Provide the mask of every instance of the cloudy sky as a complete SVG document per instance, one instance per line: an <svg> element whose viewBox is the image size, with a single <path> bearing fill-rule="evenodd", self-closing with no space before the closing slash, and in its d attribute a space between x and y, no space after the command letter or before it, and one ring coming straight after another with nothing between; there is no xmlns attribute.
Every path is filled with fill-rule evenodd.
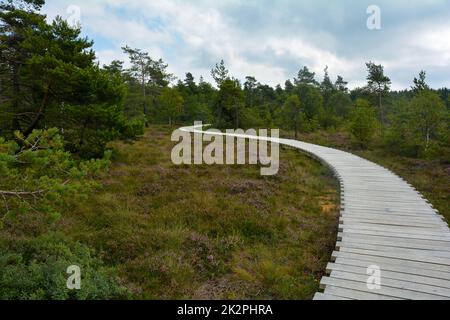
<svg viewBox="0 0 450 320"><path fill-rule="evenodd" d="M409 87L413 78L422 69L427 70L429 83L436 88L450 85L450 0L340 0L316 1L296 0L139 0L47 0L44 10L50 20L58 14L72 21L80 19L84 34L95 41L94 47L101 63L107 63L115 59L126 60L120 49L124 44L149 51L153 58L163 58L169 65L170 71L182 79L186 72L192 72L197 78L201 75L210 81L210 68L223 57L233 76L243 80L248 75L255 76L260 82L272 85L281 84L294 77L301 66L306 65L317 73L317 79L323 78L323 69L327 64L333 78L340 74L350 83L350 87L364 85L366 75L365 62L370 61L383 64L392 80L394 90ZM370 30L367 26L367 10L370 5L377 5L381 10L381 30Z"/></svg>

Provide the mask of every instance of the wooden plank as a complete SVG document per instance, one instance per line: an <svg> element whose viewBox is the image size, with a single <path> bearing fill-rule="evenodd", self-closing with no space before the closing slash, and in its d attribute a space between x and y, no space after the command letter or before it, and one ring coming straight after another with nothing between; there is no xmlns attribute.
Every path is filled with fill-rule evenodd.
<svg viewBox="0 0 450 320"><path fill-rule="evenodd" d="M347 203L343 206L346 210L355 211L364 211L376 213L383 213L409 215L419 215L421 214L426 215L426 214L430 215L434 215L435 211L431 207L427 208L420 208L416 207L412 208L404 208L400 207L384 206L381 205L373 206L355 205L353 204Z"/></svg>
<svg viewBox="0 0 450 320"><path fill-rule="evenodd" d="M366 192L368 193L357 193L349 191L345 191L347 192L341 197L342 203L367 204L370 202L375 202L387 204L390 203L402 204L404 206L409 206L414 203L427 205L427 203L425 200L417 196L412 195L398 196L392 196L382 195Z"/></svg>
<svg viewBox="0 0 450 320"><path fill-rule="evenodd" d="M346 190L351 193L354 192L356 193L361 192L370 192L383 194L385 192L391 195L394 191L395 192L399 194L412 194L416 195L420 194L414 189L409 187L397 187L395 188L387 186L375 188L375 187L355 186L353 184L349 184L344 181L344 185L345 189Z"/></svg>
<svg viewBox="0 0 450 320"><path fill-rule="evenodd" d="M402 272L398 272L385 270L380 266L381 273L381 277L390 279L399 280L416 283L423 284L450 289L450 280L432 278L425 276L410 274ZM367 268L358 266L354 266L336 263L329 263L327 267L327 271L329 274L333 271L337 271L348 272L356 274L363 275L367 277Z"/></svg>
<svg viewBox="0 0 450 320"><path fill-rule="evenodd" d="M433 257L450 259L450 252L446 251L425 250L421 249L411 249L386 246L372 244L360 243L356 243L354 242L350 243L346 242L345 244L340 243L336 243L336 247L344 248L343 252L345 252L345 248L349 249L351 248L355 249L370 250L395 254L410 254L414 255L416 254L427 257Z"/></svg>
<svg viewBox="0 0 450 320"><path fill-rule="evenodd" d="M423 205L424 206L415 205L417 206L411 205L412 206L406 205L394 205L386 203L378 202L375 204L371 205L367 203L358 203L350 201L346 201L345 203L341 203L341 206L344 208L360 210L369 209L372 211L379 212L395 213L396 212L404 214L402 215L415 214L429 214L433 215L435 212L432 207Z"/></svg>
<svg viewBox="0 0 450 320"><path fill-rule="evenodd" d="M345 209L346 212L351 213L357 213L359 212L369 214L376 214L395 215L415 217L426 217L430 216L431 217L436 216L436 212L432 210L425 211L421 211L413 209L402 210L391 208L385 208L379 209L381 208L367 207L356 207L348 205L341 205L341 207Z"/></svg>
<svg viewBox="0 0 450 320"><path fill-rule="evenodd" d="M329 294L321 293L316 293L313 300L319 301L328 300L336 301L343 300L353 300L348 298L333 295Z"/></svg>
<svg viewBox="0 0 450 320"><path fill-rule="evenodd" d="M340 252L345 252L373 256L387 258L393 258L408 261L413 261L430 263L439 265L450 266L450 259L446 258L428 256L424 256L420 254L420 252L409 254L411 253L395 253L387 252L383 251L383 252L371 250L344 247L340 249Z"/></svg>
<svg viewBox="0 0 450 320"><path fill-rule="evenodd" d="M367 199L376 200L382 202L386 200L390 200L394 201L401 200L405 200L412 199L410 200L425 202L426 200L422 198L419 194L411 192L412 193L406 193L398 195L392 195L392 192L387 193L383 193L379 192L374 193L374 191L357 191L353 190L353 191L345 189L347 191L340 196L344 202L351 201L355 198L359 200L363 201Z"/></svg>
<svg viewBox="0 0 450 320"><path fill-rule="evenodd" d="M422 215L410 216L406 217L401 215L389 214L381 214L362 212L351 212L345 209L342 213L342 218L357 219L380 220L384 220L388 221L389 219L393 220L404 221L408 220L427 223L437 223L446 227L447 227L447 223L443 222L441 217L437 215L428 215L424 216Z"/></svg>
<svg viewBox="0 0 450 320"><path fill-rule="evenodd" d="M413 208L415 207L428 209L429 205L422 199L411 198L407 199L406 196L404 199L396 198L384 198L383 200L375 199L371 197L364 197L366 198L360 197L357 198L348 196L344 198L343 204L348 204L361 205L365 206L367 205L371 206L371 204L376 205L382 204L390 207L397 208L395 207L405 208L403 207L409 208L409 207Z"/></svg>
<svg viewBox="0 0 450 320"><path fill-rule="evenodd" d="M338 226L340 231L346 230L350 230L354 229L359 230L375 231L390 232L397 234L403 234L424 235L442 237L450 239L450 233L443 230L437 228L433 229L420 228L408 226L398 226L382 225L378 225L362 223L350 223L346 224L342 224Z"/></svg>
<svg viewBox="0 0 450 320"><path fill-rule="evenodd" d="M325 290L328 285L341 288L350 289L363 292L370 293L374 293L391 298L411 299L420 300L449 300L448 298L438 295L420 292L413 291L405 289L394 288L386 286L381 286L380 290L370 290L367 286L366 282L355 281L351 280L335 278L327 277L322 278L321 285Z"/></svg>
<svg viewBox="0 0 450 320"><path fill-rule="evenodd" d="M408 260L404 260L396 258L383 257L375 255L368 255L348 252L336 251L332 253L332 258L346 258L350 259L366 261L371 262L367 266L374 264L379 266L384 263L391 264L413 268L438 271L450 273L450 267L445 265L414 261Z"/></svg>
<svg viewBox="0 0 450 320"><path fill-rule="evenodd" d="M412 226L422 228L436 228L446 232L447 225L440 220L429 220L423 219L423 220L411 218L412 219L406 219L394 216L382 218L372 217L369 218L344 215L340 217L340 222L344 224L358 224L356 223L368 224L400 226Z"/></svg>
<svg viewBox="0 0 450 320"><path fill-rule="evenodd" d="M355 290L338 287L327 285L325 290L326 294L343 297L353 300L402 300L402 299L386 296L380 295L375 293L371 293Z"/></svg>
<svg viewBox="0 0 450 320"><path fill-rule="evenodd" d="M384 211L383 212L368 208L364 209L352 209L344 206L342 211L348 215L358 215L362 217L366 216L373 217L403 217L406 219L410 218L413 219L421 219L419 218L427 219L425 218L432 219L440 219L442 220L441 216L434 213L425 213L427 214L419 213L415 213L411 211L407 212L408 213L396 211L391 210L390 212Z"/></svg>
<svg viewBox="0 0 450 320"><path fill-rule="evenodd" d="M413 239L434 240L439 241L450 242L450 237L444 236L437 236L425 235L401 233L385 232L381 231L363 230L354 229L350 228L346 228L343 232L344 235L347 234L372 235L389 237L403 239Z"/></svg>
<svg viewBox="0 0 450 320"><path fill-rule="evenodd" d="M438 230L442 232L446 232L446 226L442 224L436 223L428 223L418 222L402 219L404 221L394 220L383 220L381 219L377 220L359 219L355 219L347 218L340 216L339 223L344 226L360 225L373 226L384 227L382 226L401 227L409 227L423 229L430 231L436 231Z"/></svg>
<svg viewBox="0 0 450 320"><path fill-rule="evenodd" d="M417 245L422 245L436 248L438 250L446 250L450 249L448 242L444 241L431 240L423 239L403 239L395 237L388 236L366 235L352 234L348 234L338 233L338 241L359 241L364 242L371 241L375 242L376 241L385 241L390 242L393 246L396 245L403 247L405 243L406 244Z"/></svg>
<svg viewBox="0 0 450 320"><path fill-rule="evenodd" d="M432 252L445 253L445 255L450 255L450 247L440 247L427 245L423 245L405 242L400 242L402 243L395 242L379 241L367 239L344 239L341 241L336 242L336 248L351 247L356 247L370 249L371 250L377 250L374 248L378 248L381 250L386 250L387 248L398 249L404 249L409 250L413 249L422 250L427 250L428 252Z"/></svg>
<svg viewBox="0 0 450 320"><path fill-rule="evenodd" d="M435 295L443 298L450 299L450 289L441 287L433 286L428 285L414 282L392 279L384 277L382 272L381 274L381 287L386 287L393 288L415 292ZM330 277L338 279L356 281L366 284L370 276L364 275L352 273L344 271L332 271Z"/></svg>
<svg viewBox="0 0 450 320"><path fill-rule="evenodd" d="M372 261L368 260L364 260L343 258L337 258L335 261L336 264L341 264L351 266L355 266L362 267L366 270L369 266L377 264L382 270L389 271L398 272L411 275L425 276L431 279L446 280L450 279L450 272L445 272L425 269L423 268L412 267L406 264L390 263L382 262L376 259Z"/></svg>

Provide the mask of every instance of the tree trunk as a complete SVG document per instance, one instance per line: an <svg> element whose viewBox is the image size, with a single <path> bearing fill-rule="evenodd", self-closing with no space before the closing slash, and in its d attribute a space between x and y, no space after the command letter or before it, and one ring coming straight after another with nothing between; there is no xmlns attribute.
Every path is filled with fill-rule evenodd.
<svg viewBox="0 0 450 320"><path fill-rule="evenodd" d="M21 131L21 127L20 122L16 114L19 110L18 111L19 106L20 86L19 73L18 66L17 64L13 64L12 77L12 85L14 94L13 98L12 107L12 111L14 114L12 121L12 131L17 131L15 130Z"/></svg>
<svg viewBox="0 0 450 320"><path fill-rule="evenodd" d="M379 95L379 104L380 116L381 124L383 127L384 123L384 112L382 104L382 93L380 90Z"/></svg>
<svg viewBox="0 0 450 320"><path fill-rule="evenodd" d="M220 101L218 111L218 123L220 127L222 124L222 104Z"/></svg>
<svg viewBox="0 0 450 320"><path fill-rule="evenodd" d="M84 143L86 127L87 127L87 122L85 121L84 120L83 125L80 136L79 143L79 149L80 151Z"/></svg>
<svg viewBox="0 0 450 320"><path fill-rule="evenodd" d="M44 116L47 105L48 104L50 87L48 84L47 86L44 93L44 97L39 110L36 116L33 120L29 127L24 131L24 136L29 136L37 126L41 118Z"/></svg>
<svg viewBox="0 0 450 320"><path fill-rule="evenodd" d="M146 88L145 79L145 75L142 75L142 87L143 103L143 111L145 116L147 116L148 113L146 101Z"/></svg>

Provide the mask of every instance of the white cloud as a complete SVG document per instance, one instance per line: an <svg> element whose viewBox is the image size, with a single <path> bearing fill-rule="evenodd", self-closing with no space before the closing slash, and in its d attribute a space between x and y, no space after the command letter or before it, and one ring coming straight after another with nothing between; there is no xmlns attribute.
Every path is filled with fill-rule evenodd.
<svg viewBox="0 0 450 320"><path fill-rule="evenodd" d="M198 77L202 75L210 81L209 71L215 62L223 58L233 75L241 79L248 75L253 75L261 82L276 85L295 75L301 66L307 65L321 77L325 65L329 66L331 76L343 75L353 87L365 83L365 62L371 60L385 64L386 70L392 78L395 88L405 88L416 73L424 67L439 73L439 68L450 68L450 24L445 16L438 19L431 17L417 18L419 23L398 18L383 21L383 29L377 33L371 33L365 29L365 10L349 12L355 6L345 1L341 4L325 5L319 1L315 4L298 1L284 1L276 5L263 2L180 1L176 0L157 1L127 0L50 0L44 8L51 18L58 14L65 15L68 5L78 5L81 9L81 21L86 34L96 41L97 56L103 64L115 59L125 59L119 48L126 44L148 51L155 58L161 57L170 65L170 71L180 78L184 78L184 73L189 71ZM413 9L404 6L407 2L393 4L389 1L382 5L383 18L398 11L398 15ZM445 6L445 1L434 0L415 5L425 8L438 5ZM310 16L318 12L323 12L323 17ZM414 25L421 30L412 32ZM435 86L445 85L436 81ZM446 14L437 11L436 15Z"/></svg>
<svg viewBox="0 0 450 320"><path fill-rule="evenodd" d="M337 77L337 75L355 76L358 72L362 65L364 65L364 60L352 60L342 57L340 57L328 51L314 46L305 41L300 38L295 38L291 39L287 38L271 38L267 40L266 46L274 51L280 59L287 55L294 57L301 61L317 74L322 74L325 66L331 67L330 74L331 77Z"/></svg>
<svg viewBox="0 0 450 320"><path fill-rule="evenodd" d="M428 53L427 57L429 57L429 64L433 63L439 66L445 67L446 66L450 66L450 25L448 24L446 25L437 25L433 26L433 30L426 30L418 35L414 38L413 45L422 50Z"/></svg>

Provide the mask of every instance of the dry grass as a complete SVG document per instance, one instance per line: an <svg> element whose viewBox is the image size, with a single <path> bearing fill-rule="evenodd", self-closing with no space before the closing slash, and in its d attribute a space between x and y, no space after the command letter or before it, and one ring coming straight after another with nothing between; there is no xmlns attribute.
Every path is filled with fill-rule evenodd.
<svg viewBox="0 0 450 320"><path fill-rule="evenodd" d="M338 198L337 184L329 171L314 161L295 151L282 150L280 174L272 177L261 177L258 166L174 166L169 159L173 144L170 140L170 130L166 127L150 127L144 138L132 144L114 143L114 163L109 177L104 180L104 188L84 202L71 204L76 208L58 224L72 239L90 245L108 265L119 269L123 282L132 292L134 298L145 299L310 299L318 289L318 282L323 274L336 240L338 215Z"/></svg>

